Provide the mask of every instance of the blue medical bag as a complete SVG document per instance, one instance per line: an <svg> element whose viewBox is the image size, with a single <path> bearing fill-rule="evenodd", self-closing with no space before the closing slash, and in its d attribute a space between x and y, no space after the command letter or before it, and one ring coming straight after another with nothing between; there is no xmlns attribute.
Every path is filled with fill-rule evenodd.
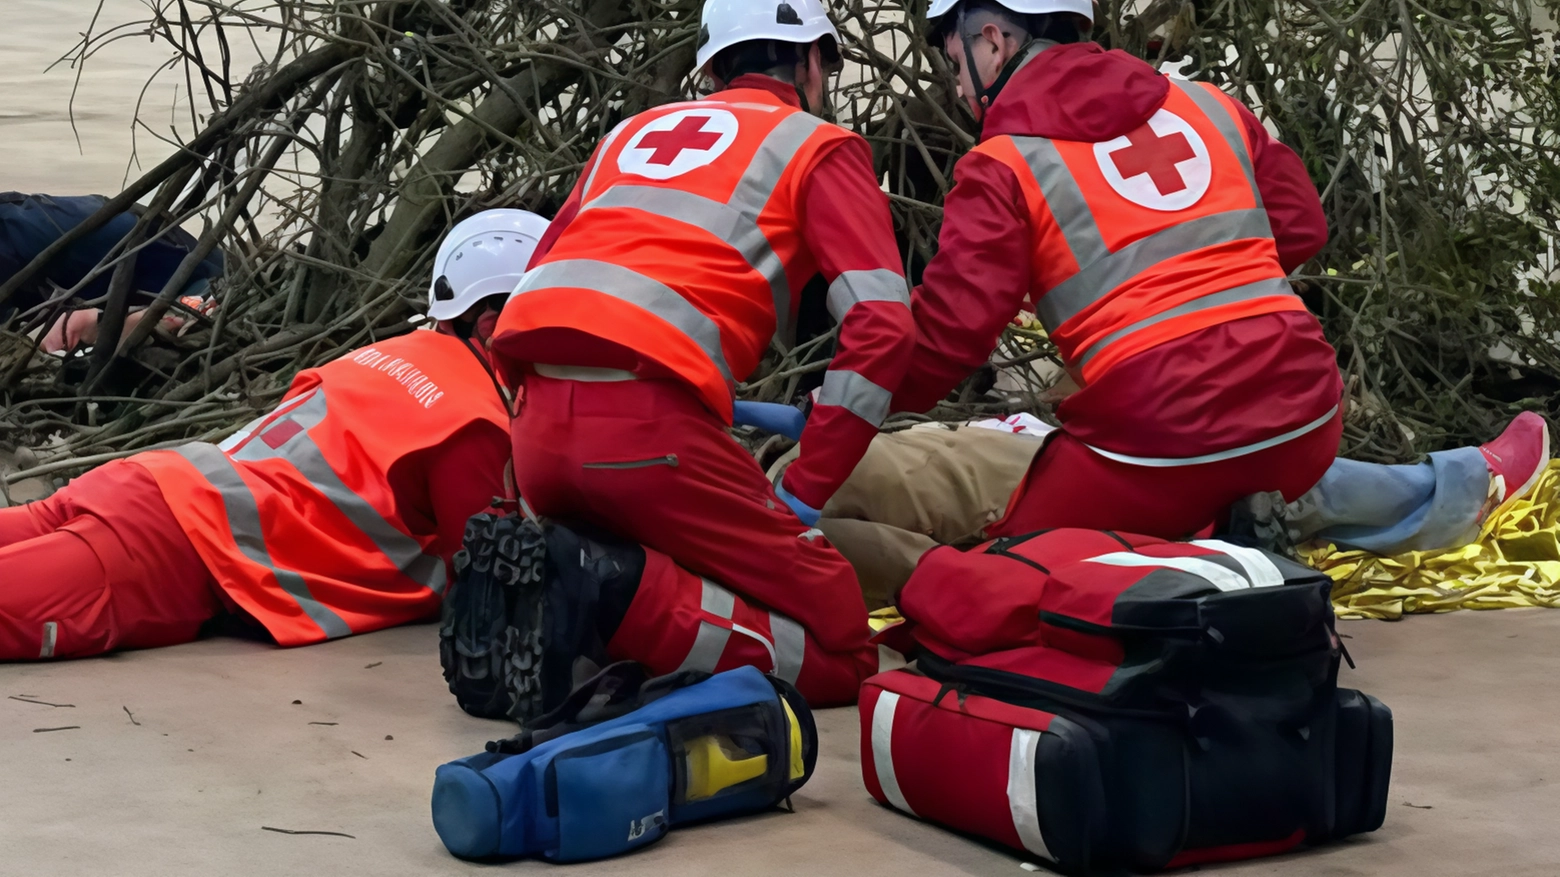
<svg viewBox="0 0 1560 877"><path fill-rule="evenodd" d="M433 824L446 847L457 857L482 860L538 856L554 862L585 861L629 852L657 840L674 826L766 810L785 800L808 780L816 763L817 735L811 712L791 685L748 666L716 675L686 672L648 680L637 664L614 664L575 691L565 704L530 725L517 737L488 745L488 751L442 765L437 769L432 799Z"/></svg>

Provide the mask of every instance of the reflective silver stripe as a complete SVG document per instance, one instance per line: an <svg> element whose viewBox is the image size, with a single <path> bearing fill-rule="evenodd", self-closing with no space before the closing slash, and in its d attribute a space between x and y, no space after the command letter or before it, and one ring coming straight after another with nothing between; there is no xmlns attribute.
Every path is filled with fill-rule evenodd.
<svg viewBox="0 0 1560 877"><path fill-rule="evenodd" d="M1078 266L1082 269L1110 255L1086 198L1051 140L1037 137L1012 137L1014 144L1030 169L1053 217ZM1057 324L1045 324L1053 328Z"/></svg>
<svg viewBox="0 0 1560 877"><path fill-rule="evenodd" d="M910 300L906 279L893 269L848 270L840 273L829 286L827 296L827 310L836 322L843 322L848 311L857 303L882 301L899 303L909 306Z"/></svg>
<svg viewBox="0 0 1560 877"><path fill-rule="evenodd" d="M736 383L722 349L719 328L710 318L665 284L627 268L603 261L579 259L545 263L525 273L513 295L518 296L544 288L580 288L593 290L636 306L665 321L687 336L708 355L729 388L734 391Z"/></svg>
<svg viewBox="0 0 1560 877"><path fill-rule="evenodd" d="M806 634L801 625L790 618L771 612L769 616L770 628L775 654L775 665L774 674L788 683L795 684L803 668L805 657Z"/></svg>
<svg viewBox="0 0 1560 877"><path fill-rule="evenodd" d="M57 644L59 622L50 621L43 624L42 637L39 658L45 659L54 657Z"/></svg>
<svg viewBox="0 0 1560 877"><path fill-rule="evenodd" d="M760 644L767 653L771 669L779 665L774 645L770 640L757 631L740 624L733 623L731 627L732 632L746 636Z"/></svg>
<svg viewBox="0 0 1560 877"><path fill-rule="evenodd" d="M1257 206L1262 208L1263 202L1254 173L1252 161L1235 119L1230 110L1221 99L1199 84L1173 77L1168 77L1171 83L1194 101L1203 113L1214 125L1239 160Z"/></svg>
<svg viewBox="0 0 1560 877"><path fill-rule="evenodd" d="M1245 577L1215 562L1203 558L1182 556L1170 557L1158 557L1129 552L1116 552L1086 559L1087 562L1119 567L1160 567L1176 569L1204 579L1221 591L1226 592L1250 589L1253 585Z"/></svg>
<svg viewBox="0 0 1560 877"><path fill-rule="evenodd" d="M888 414L892 399L892 392L878 385L859 373L848 370L831 369L826 373L817 402L818 405L842 407L874 426L880 426Z"/></svg>
<svg viewBox="0 0 1560 877"><path fill-rule="evenodd" d="M270 420L278 419L287 411L306 400L307 394L291 398L281 403L273 410L252 420L217 446L225 451L230 451L234 448L239 446Z"/></svg>
<svg viewBox="0 0 1560 877"><path fill-rule="evenodd" d="M1048 329L1054 331L1064 323L1135 277L1169 259L1207 247L1252 238L1272 238L1268 215L1261 208L1218 213L1179 223L1136 241L1090 264L1083 265L1080 271L1045 294L1037 306L1037 314Z"/></svg>
<svg viewBox="0 0 1560 877"><path fill-rule="evenodd" d="M1036 769L1036 751L1042 733L1031 729L1014 728L1011 737L1008 781L1006 790L1014 828L1026 850L1047 860L1055 861L1045 842L1039 821L1036 787L1038 780Z"/></svg>
<svg viewBox="0 0 1560 877"><path fill-rule="evenodd" d="M713 673L725 649L731 634L730 627L715 624L707 620L701 620L694 643L677 671L696 670ZM719 618L729 620L733 617L735 606L735 594L702 577L701 611Z"/></svg>
<svg viewBox="0 0 1560 877"><path fill-rule="evenodd" d="M779 122L764 138L749 165L742 175L728 203L755 217L764 209L794 157L806 141L819 127L828 123L805 112L795 111Z"/></svg>
<svg viewBox="0 0 1560 877"><path fill-rule="evenodd" d="M231 533L240 552L250 561L271 571L284 591L296 601L302 611L330 638L348 636L353 632L343 619L313 597L304 579L295 571L279 568L272 560L266 544L257 501L226 454L213 445L202 443L190 443L173 450L194 465L217 491L222 498Z"/></svg>
<svg viewBox="0 0 1560 877"><path fill-rule="evenodd" d="M1112 452L1090 445L1085 445L1096 453L1109 459L1133 465L1162 468L1197 465L1231 459L1271 448L1307 434L1325 425L1335 417L1339 406L1335 406L1326 413L1309 423L1271 438L1229 450L1199 456L1182 458L1162 458L1136 457Z"/></svg>
<svg viewBox="0 0 1560 877"><path fill-rule="evenodd" d="M296 468L331 504L364 533L396 568L409 578L442 595L447 583L447 572L442 558L425 554L420 543L387 520L368 502L344 483L307 431L322 422L327 413L327 402L324 390L316 389L305 402L296 407L285 417L272 422L256 437L231 454L232 458L241 461L286 460ZM264 441L265 433L290 419L303 429L274 449Z"/></svg>
<svg viewBox="0 0 1560 877"><path fill-rule="evenodd" d="M1284 577L1282 573L1265 552L1259 549L1235 545L1218 539L1193 540L1191 544L1220 552L1234 559L1242 568L1254 588L1273 587L1284 585Z"/></svg>
<svg viewBox="0 0 1560 877"><path fill-rule="evenodd" d="M882 691L874 707L870 738L875 772L885 797L890 805L903 812L915 815L905 798L898 784L892 754L893 722L900 696L894 692Z"/></svg>
<svg viewBox="0 0 1560 877"><path fill-rule="evenodd" d="M1234 302L1293 295L1293 289L1285 278L1271 278L1222 291L1205 295L1158 313L1108 334L1077 355L1076 365L1083 366L1113 343L1133 333L1163 321Z"/></svg>
<svg viewBox="0 0 1560 877"><path fill-rule="evenodd" d="M756 221L769 202L795 155L819 127L827 123L805 112L795 111L784 118L766 135L727 202ZM791 324L791 294L782 270L778 282L771 281L776 293L776 337L784 348L794 342L794 328ZM783 301L778 292L782 288L784 292Z"/></svg>
<svg viewBox="0 0 1560 877"><path fill-rule="evenodd" d="M627 208L640 210L697 227L724 241L740 252L745 261L769 283L777 321L777 334L786 335L790 313L790 292L785 267L756 222L757 210L750 214L734 206L675 188L624 184L613 186L584 206L582 210L597 208Z"/></svg>
<svg viewBox="0 0 1560 877"><path fill-rule="evenodd" d="M726 204L672 187L623 185L613 186L583 206L582 210L598 207L634 208L698 227L731 244L770 285L776 320L776 338L787 347L794 336L791 321L792 297L784 267L757 222L797 151L824 121L805 113L795 111L782 120L765 136ZM699 104L679 104L667 109L675 110Z"/></svg>
<svg viewBox="0 0 1560 877"><path fill-rule="evenodd" d="M596 154L597 160L593 165L584 185L580 190L582 197L588 195L602 163L606 158L612 144L626 126L630 120L626 119L616 125L602 142Z"/></svg>

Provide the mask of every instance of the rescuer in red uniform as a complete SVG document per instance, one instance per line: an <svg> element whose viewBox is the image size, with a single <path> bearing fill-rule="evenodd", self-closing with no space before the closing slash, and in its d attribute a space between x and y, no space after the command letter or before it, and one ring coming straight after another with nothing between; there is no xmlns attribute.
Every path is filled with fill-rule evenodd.
<svg viewBox="0 0 1560 877"><path fill-rule="evenodd" d="M875 180L869 147L859 136L818 119L827 69L838 61L837 35L821 0L707 0L701 14L698 62L720 89L705 99L659 106L624 121L599 144L500 320L493 348L508 373L524 379L524 400L514 427L515 475L521 494L540 514L592 523L651 548L645 574L608 649L613 658L638 660L657 672L753 665L791 679L812 703L852 703L861 679L877 670L862 595L850 566L813 527L820 508L849 474L883 421L913 345L908 296L885 197ZM776 488L729 434L736 384L750 375L772 340L792 337L802 287L818 273L828 282L827 308L840 325L837 349L803 437L801 457ZM594 608L547 606L545 612L584 612ZM544 653L543 661L573 661L574 655Z"/></svg>
<svg viewBox="0 0 1560 877"><path fill-rule="evenodd" d="M503 301L547 223L521 211L489 211L457 226L441 248L429 313L439 328L387 339L297 375L279 406L219 445L196 442L172 450L143 453L90 470L47 499L0 511L0 660L82 657L117 649L165 646L194 640L205 623L228 612L259 623L281 646L303 645L428 618L436 614L467 519L504 493L503 472L509 453L507 404L489 367L485 345Z"/></svg>
<svg viewBox="0 0 1560 877"><path fill-rule="evenodd" d="M1087 0L937 0L931 7L936 33L960 74L961 92L983 123L980 144L959 162L945 208L939 248L912 300L918 339L910 370L894 397L895 410L926 411L988 358L1003 327L1029 301L1081 389L1056 410L1063 426L1036 457L992 536L1063 526L1121 530L1171 538L1191 535L1246 495L1276 490L1292 501L1316 483L1334 459L1341 428L1341 383L1332 346L1284 278L1322 248L1327 232L1319 198L1300 161L1243 106L1210 86L1167 77L1134 57L1087 42L1093 5Z"/></svg>

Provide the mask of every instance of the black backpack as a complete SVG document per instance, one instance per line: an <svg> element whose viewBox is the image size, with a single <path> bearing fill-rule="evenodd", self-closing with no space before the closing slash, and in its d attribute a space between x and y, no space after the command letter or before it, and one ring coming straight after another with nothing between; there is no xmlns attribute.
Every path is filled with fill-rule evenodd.
<svg viewBox="0 0 1560 877"><path fill-rule="evenodd" d="M1066 870L1157 869L1259 855L1378 829L1385 818L1393 739L1391 711L1373 697L1336 685L1343 645L1335 632L1328 577L1275 555L1218 542L1140 546L1047 569L1039 599L1037 644L967 658L922 652L914 670L935 686L880 675L867 686L895 694L910 738L893 731L893 766L906 789L977 787L972 766L939 731L911 732L980 714L1019 728L1044 728L1034 739L1032 779L1035 834L1044 836L1045 857ZM900 795L917 814L1009 842L1003 831L959 822L974 802L942 802L905 791ZM1004 552L1024 555L1029 536L1001 541ZM1015 715L977 704L981 700L1019 709ZM863 694L863 729L867 734L868 702L882 696ZM928 752L948 753L942 763L927 763Z"/></svg>

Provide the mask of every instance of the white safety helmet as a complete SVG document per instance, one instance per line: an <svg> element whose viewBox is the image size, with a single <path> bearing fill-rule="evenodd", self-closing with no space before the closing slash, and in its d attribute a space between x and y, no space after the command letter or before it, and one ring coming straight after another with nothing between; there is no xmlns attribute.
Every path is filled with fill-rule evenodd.
<svg viewBox="0 0 1560 877"><path fill-rule="evenodd" d="M696 67L702 70L717 53L739 43L758 40L773 40L807 45L823 37L831 38L837 48L840 41L838 32L828 13L825 0L705 0L701 9L696 61Z"/></svg>
<svg viewBox="0 0 1560 877"><path fill-rule="evenodd" d="M1015 13L1026 14L1069 13L1083 16L1093 23L1094 0L991 0L998 5ZM932 0L927 13L928 20L934 21L948 14L962 0Z"/></svg>
<svg viewBox="0 0 1560 877"><path fill-rule="evenodd" d="M548 220L532 212L516 209L494 209L478 213L460 222L446 235L437 252L429 294L428 316L435 320L449 320L460 316L481 300L490 296L510 293L525 272L536 247L549 225Z"/></svg>

